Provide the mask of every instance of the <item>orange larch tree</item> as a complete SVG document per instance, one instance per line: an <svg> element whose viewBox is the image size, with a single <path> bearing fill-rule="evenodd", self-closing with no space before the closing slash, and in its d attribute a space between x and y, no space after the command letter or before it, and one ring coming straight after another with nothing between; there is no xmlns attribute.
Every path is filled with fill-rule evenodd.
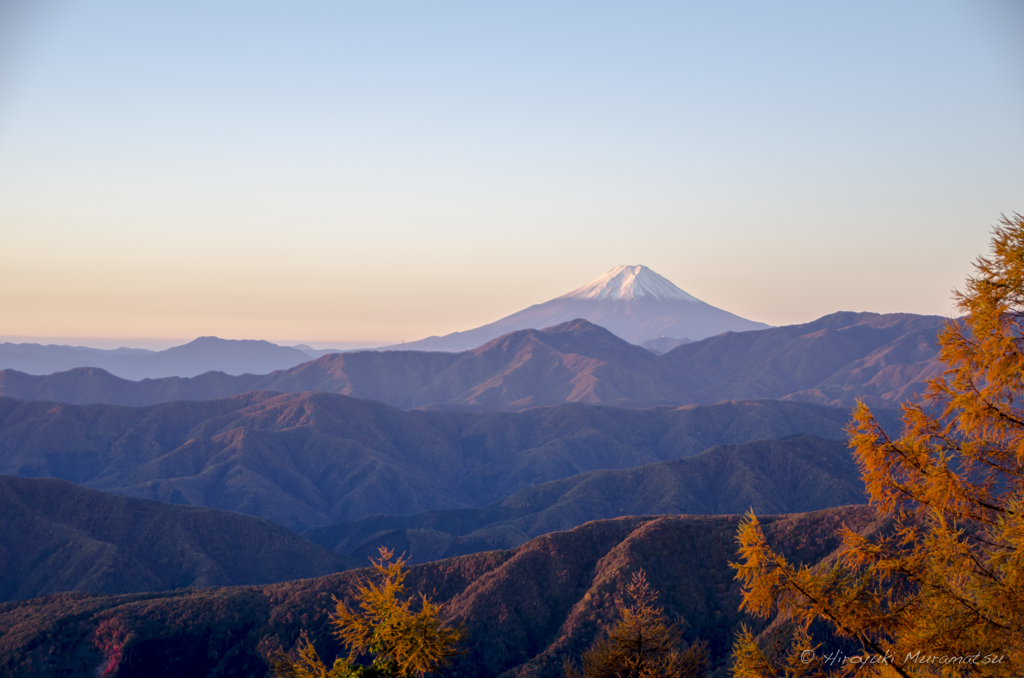
<svg viewBox="0 0 1024 678"><path fill-rule="evenodd" d="M458 653L457 645L462 636L461 629L449 627L444 621L441 608L425 596L406 597L404 581L408 572L403 558L393 559L393 551L381 546L379 559L371 561L380 584L368 579L361 582L354 597L360 603L357 609L350 608L344 601L335 599L336 609L330 620L335 634L350 650L347 658L337 658L329 668L320 658L312 642L303 634L293 656L279 656L273 671L278 678L420 678L439 669ZM366 655L373 657L369 666L358 663L358 659Z"/></svg>
<svg viewBox="0 0 1024 678"><path fill-rule="evenodd" d="M582 673L567 658L563 666L567 678L699 678L707 673L708 658L706 641L698 641L687 647L683 641L683 633L680 623L670 623L661 607L657 605L657 592L649 587L644 570L635 573L626 591L633 603L622 603L618 608L620 619L606 634L596 639L582 656Z"/></svg>
<svg viewBox="0 0 1024 678"><path fill-rule="evenodd" d="M891 528L866 537L844 530L842 550L833 558L812 568L791 564L768 547L755 515L749 513L738 531L740 561L733 565L744 590L743 608L764 618L776 614L793 628L790 646L779 653L767 653L746 628L735 643L733 675L741 677L854 675L903 676L1024 676L1024 428L1024 222L1022 215L1004 218L994 230L991 256L979 257L964 292L955 294L963 317L949 322L940 335L940 358L948 368L943 377L931 381L922 401L903 405L903 435L890 438L862 402L857 405L849 433L872 506L891 519ZM835 635L861 645L862 653L841 662L824 662L817 656L810 623L823 621Z"/></svg>

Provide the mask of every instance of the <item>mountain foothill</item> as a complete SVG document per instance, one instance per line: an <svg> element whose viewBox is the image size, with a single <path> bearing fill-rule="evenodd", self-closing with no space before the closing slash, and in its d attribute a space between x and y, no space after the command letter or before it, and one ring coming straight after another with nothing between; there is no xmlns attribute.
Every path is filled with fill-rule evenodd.
<svg viewBox="0 0 1024 678"><path fill-rule="evenodd" d="M0 475L0 600L23 600L53 593L72 590L100 593L123 593L195 587L260 584L324 575L365 562L350 560L327 551L270 522L232 512L121 497L53 478L20 478Z"/></svg>
<svg viewBox="0 0 1024 678"><path fill-rule="evenodd" d="M413 566L405 583L411 590L427 592L444 605L450 620L464 628L466 643L445 674L459 678L509 676L552 678L562 675L562 657L579 655L612 620L632 574L642 567L669 615L685 620L685 640L707 639L716 675L723 675L733 637L743 623L759 634L767 624L739 610L741 594L728 563L735 560L735 534L740 516L666 516L627 517L591 522L571 530L542 535L512 550L489 551ZM327 624L333 596L348 601L368 573L364 569L278 584L111 595L64 593L17 603L0 603L0 674L24 676L92 676L97 666L115 670L117 676L265 676L277 650L294 646L301 632L308 632L322 656L331 657L342 650ZM766 537L775 549L794 562L812 565L825 559L840 545L840 528L844 525L864 536L887 526L866 506L848 506L815 512L762 517Z"/></svg>
<svg viewBox="0 0 1024 678"><path fill-rule="evenodd" d="M760 634L767 623L739 611L740 589L728 564L737 558L735 535L741 513L754 509L772 546L797 563L818 564L839 548L842 524L862 534L889 527L867 507L863 482L846 440L851 405L863 399L888 431L899 429L900 405L923 391L928 379L941 373L935 338L947 320L932 316L839 312L805 324L770 327L707 305L644 266L621 266L576 290L479 328L375 350L339 351L206 337L165 351L1 344L0 369L0 675L266 676L276 650L290 650L305 630L325 657L342 650L326 625L333 595L347 601L368 572L359 568L384 545L410 559L409 589L431 593L466 631L464 650L447 672L454 676L560 676L565 657L577 657L612 620L632 574L642 567L670 616L682 616L686 641L708 640L714 676L726 675L732 639L742 623Z"/></svg>

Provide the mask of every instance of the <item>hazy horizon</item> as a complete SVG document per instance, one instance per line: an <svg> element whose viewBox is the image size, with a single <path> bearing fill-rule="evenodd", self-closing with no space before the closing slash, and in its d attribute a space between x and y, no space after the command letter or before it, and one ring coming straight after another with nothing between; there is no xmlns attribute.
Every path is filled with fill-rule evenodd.
<svg viewBox="0 0 1024 678"><path fill-rule="evenodd" d="M338 348L396 343L478 327L581 286L619 263L645 264L700 300L752 320L784 326L842 310L952 315L951 290L962 287L1000 214L1024 210L1024 45L1024 9L1012 0L872 2L843 6L806 2L624 5L596 3L490 5L202 3L139 4L117 1L14 0L0 7L0 218L6 260L0 270L0 332L4 337L165 348L203 335Z"/></svg>
<svg viewBox="0 0 1024 678"><path fill-rule="evenodd" d="M198 335L194 337L68 337L0 335L0 343L54 345L70 346L108 350L120 348L137 348L155 351L159 351L188 343L202 336L216 336L214 335ZM261 337L218 337L224 339L264 340L283 346L305 345L317 350L332 348L347 350L361 348L375 348L388 342L312 342L297 340L274 340Z"/></svg>

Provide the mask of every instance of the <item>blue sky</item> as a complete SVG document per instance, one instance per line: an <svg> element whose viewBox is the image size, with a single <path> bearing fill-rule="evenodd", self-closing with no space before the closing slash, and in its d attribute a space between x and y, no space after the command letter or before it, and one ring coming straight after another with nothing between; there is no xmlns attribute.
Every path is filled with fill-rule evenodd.
<svg viewBox="0 0 1024 678"><path fill-rule="evenodd" d="M473 327L576 288L617 264L646 264L708 303L769 324L802 322L839 309L949 314L951 289L961 285L1000 214L1024 210L1024 12L1011 0L970 2L468 3L75 2L8 0L0 18L0 227L6 260L0 272L0 335L123 340L216 336L327 343L401 341Z"/></svg>

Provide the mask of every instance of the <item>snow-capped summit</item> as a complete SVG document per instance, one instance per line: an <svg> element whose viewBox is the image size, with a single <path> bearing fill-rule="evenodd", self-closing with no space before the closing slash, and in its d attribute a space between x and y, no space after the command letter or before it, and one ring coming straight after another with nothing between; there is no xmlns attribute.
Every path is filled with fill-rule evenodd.
<svg viewBox="0 0 1024 678"><path fill-rule="evenodd" d="M768 328L766 324L746 319L710 305L690 295L662 276L642 265L616 267L589 283L567 294L533 306L481 327L440 337L431 337L399 346L382 347L386 349L408 349L434 351L459 351L470 350L507 333L529 328L542 329L580 318L601 326L625 340L637 344L658 338L698 340L728 331L740 332Z"/></svg>
<svg viewBox="0 0 1024 678"><path fill-rule="evenodd" d="M560 299L631 299L648 298L662 300L680 300L697 303L699 300L685 292L670 281L644 265L621 265L613 268L602 276L579 288L560 297Z"/></svg>

